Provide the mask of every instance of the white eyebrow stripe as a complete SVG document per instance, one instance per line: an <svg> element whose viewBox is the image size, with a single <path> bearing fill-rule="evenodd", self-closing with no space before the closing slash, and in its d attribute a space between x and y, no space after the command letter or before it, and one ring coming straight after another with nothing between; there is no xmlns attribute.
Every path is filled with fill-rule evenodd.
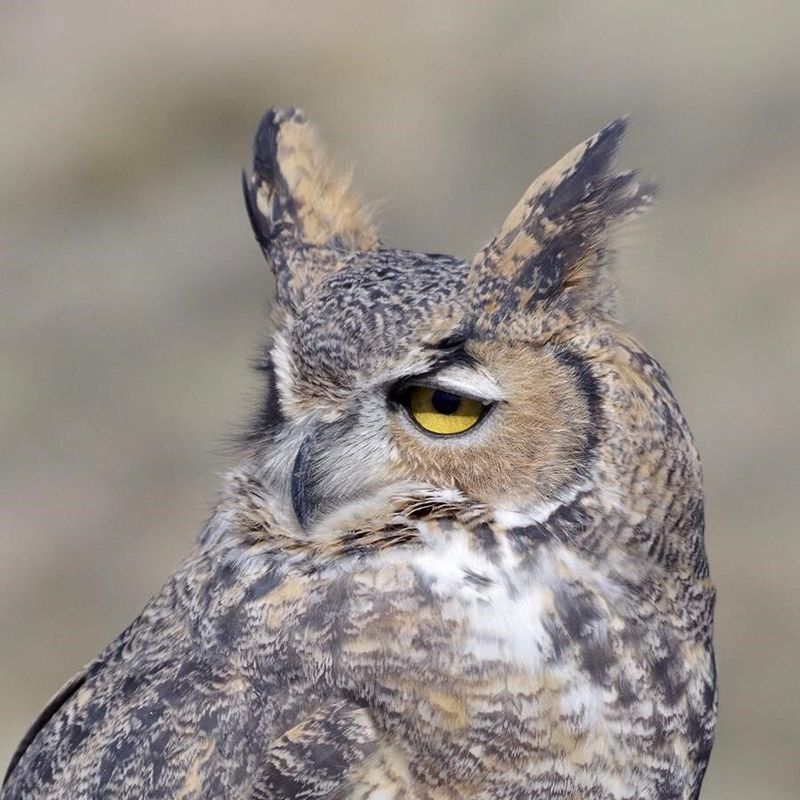
<svg viewBox="0 0 800 800"><path fill-rule="evenodd" d="M500 386L487 371L479 367L475 368L460 365L456 365L444 369L429 377L430 385L458 394L469 396L476 399L494 402L506 399L505 394Z"/></svg>

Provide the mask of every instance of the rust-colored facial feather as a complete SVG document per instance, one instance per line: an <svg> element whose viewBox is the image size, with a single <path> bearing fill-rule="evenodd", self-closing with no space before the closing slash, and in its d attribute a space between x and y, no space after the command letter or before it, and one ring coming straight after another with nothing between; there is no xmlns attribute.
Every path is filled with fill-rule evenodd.
<svg viewBox="0 0 800 800"><path fill-rule="evenodd" d="M390 421L391 436L396 444L398 477L459 489L480 501L512 506L527 506L554 499L565 487L575 482L590 455L595 423L593 390L577 366L550 347L540 347L524 343L486 341L469 344L468 351L494 378L506 394L474 429L458 436L445 437L428 435L397 415Z"/></svg>

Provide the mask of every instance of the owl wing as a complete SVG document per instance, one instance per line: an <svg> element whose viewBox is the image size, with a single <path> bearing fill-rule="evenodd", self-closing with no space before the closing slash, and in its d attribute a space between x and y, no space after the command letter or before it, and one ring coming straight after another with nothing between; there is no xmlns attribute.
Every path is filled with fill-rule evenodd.
<svg viewBox="0 0 800 800"><path fill-rule="evenodd" d="M83 685L87 677L87 669L83 668L72 676L53 696L29 727L13 754L5 773L2 785L6 784L15 768L31 744L39 733L73 696L78 689Z"/></svg>
<svg viewBox="0 0 800 800"><path fill-rule="evenodd" d="M335 609L325 581L310 587L306 577L284 572L280 578L270 570L246 578L239 574L233 583L225 565L202 557L168 583L137 620L86 669L72 678L43 711L21 743L11 763L0 796L4 800L33 796L157 798L221 796L236 798L365 798L379 789L389 798L403 781L402 761L393 755L366 704L346 692L303 675L300 662L313 652L323 660L332 652L324 639L309 642L305 655L290 638L306 626L298 619L321 618L317 608Z"/></svg>
<svg viewBox="0 0 800 800"><path fill-rule="evenodd" d="M73 724L50 729L46 726L67 706L85 680L85 672L70 681L40 715L16 750L5 776L3 798L27 797L31 792L49 796L52 791L76 798L96 796L96 772L117 773L101 791L133 798L201 797L221 791L227 796L267 800L296 797L323 800L369 796L370 790L380 789L390 798L403 776L391 764L390 755L367 709L345 699L330 699L307 711L303 719L272 741L264 751L238 765L225 753L210 757L208 748L202 744L203 734L194 728L198 722L190 703L136 731L114 736L113 727L126 728L131 717L143 714L140 703L126 709L116 726L94 724L67 710L67 716ZM240 716L236 724L238 731L227 730L219 739L243 736L250 728L247 718ZM90 747L73 752L70 758L64 751L72 735L83 739ZM21 761L40 732L46 736L31 749L32 761ZM168 737L172 756L156 752ZM66 781L57 776L63 767L70 773ZM51 782L44 776L48 774L57 780Z"/></svg>

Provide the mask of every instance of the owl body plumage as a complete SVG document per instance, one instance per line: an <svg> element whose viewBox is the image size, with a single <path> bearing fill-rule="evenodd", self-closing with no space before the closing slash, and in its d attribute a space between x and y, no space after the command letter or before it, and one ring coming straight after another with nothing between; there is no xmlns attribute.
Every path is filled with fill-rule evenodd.
<svg viewBox="0 0 800 800"><path fill-rule="evenodd" d="M1 798L45 797L418 798L696 798L713 741L716 695L711 633L714 595L703 549L703 500L699 462L690 433L660 367L608 314L603 266L607 225L647 204L652 190L608 169L623 129L616 123L582 145L537 181L489 246L470 265L452 258L379 249L374 228L318 153L299 112L270 112L258 133L254 173L245 183L251 222L277 274L279 331L264 365L269 391L240 466L227 476L222 497L195 550L143 612L46 711L13 761ZM456 438L422 431L406 398L420 386L482 399L480 419Z"/></svg>

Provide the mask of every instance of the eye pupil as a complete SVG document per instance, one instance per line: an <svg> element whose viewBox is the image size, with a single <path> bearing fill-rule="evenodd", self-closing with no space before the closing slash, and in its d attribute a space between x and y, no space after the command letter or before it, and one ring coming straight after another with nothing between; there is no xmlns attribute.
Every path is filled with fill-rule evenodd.
<svg viewBox="0 0 800 800"><path fill-rule="evenodd" d="M431 397L431 404L436 412L441 414L448 415L454 414L460 407L462 398L458 395L452 394L442 390L435 390Z"/></svg>

